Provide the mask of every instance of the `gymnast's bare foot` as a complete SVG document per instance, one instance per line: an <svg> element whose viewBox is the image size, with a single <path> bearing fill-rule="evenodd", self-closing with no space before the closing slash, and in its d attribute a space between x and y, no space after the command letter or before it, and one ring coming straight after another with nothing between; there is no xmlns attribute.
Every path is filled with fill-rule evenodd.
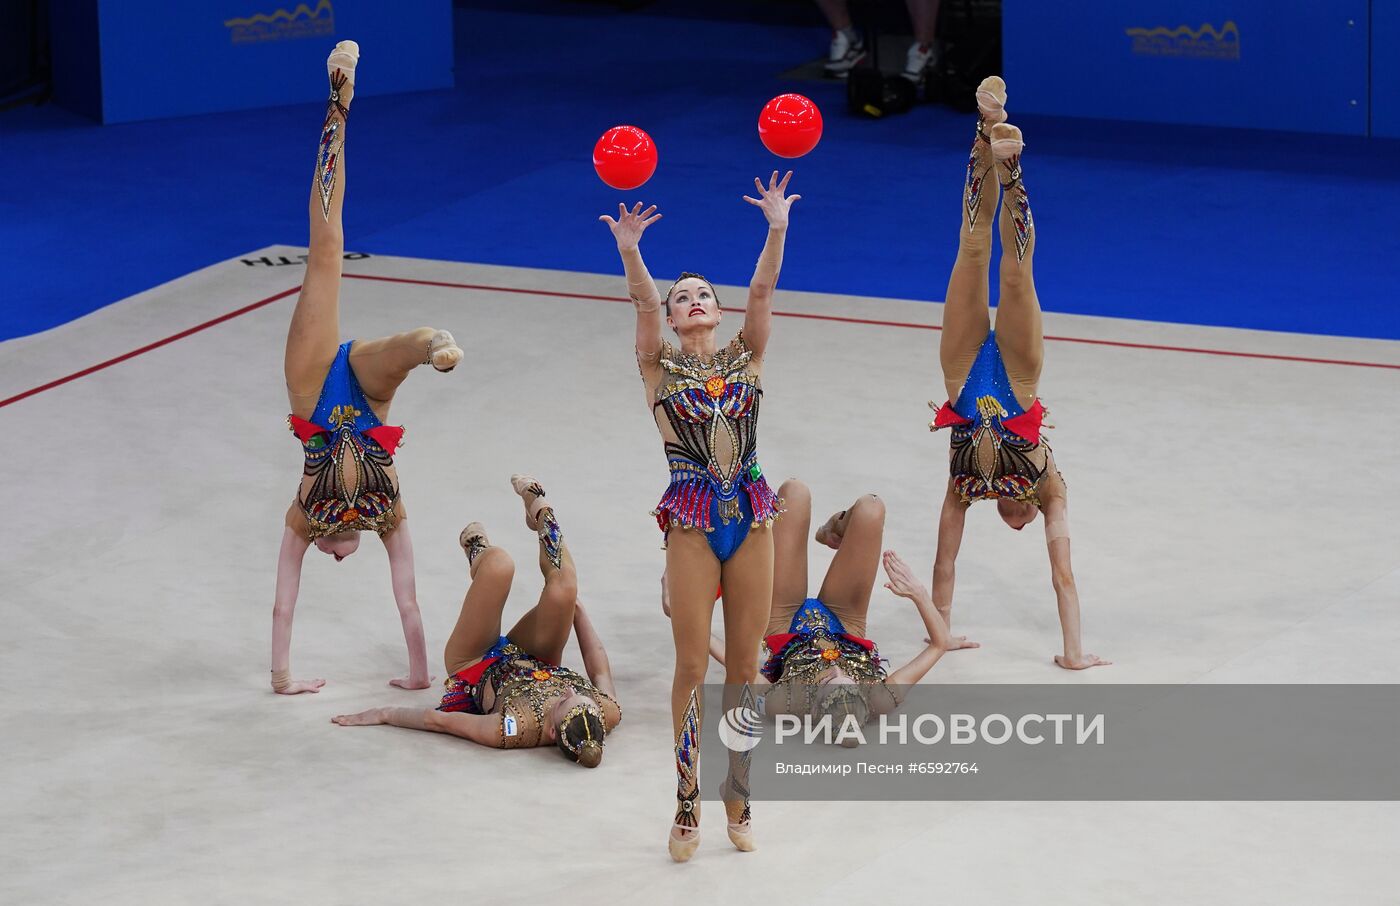
<svg viewBox="0 0 1400 906"><path fill-rule="evenodd" d="M434 678L430 676L422 678L417 678L411 676L391 679L388 684L389 686L409 690L416 690L429 688Z"/></svg>
<svg viewBox="0 0 1400 906"><path fill-rule="evenodd" d="M948 646L944 651L952 651L964 649L975 649L981 647L980 643L968 640L967 636L952 636ZM934 644L930 638L924 638L925 643L929 645Z"/></svg>
<svg viewBox="0 0 1400 906"><path fill-rule="evenodd" d="M341 726L366 726L381 725L386 723L383 714L384 708L373 708L356 714L340 715L331 718L331 722Z"/></svg>
<svg viewBox="0 0 1400 906"><path fill-rule="evenodd" d="M1076 657L1072 657L1065 655L1054 655L1054 662L1057 666L1069 670L1082 670L1097 666L1105 666L1112 665L1111 661L1104 660L1093 654L1082 654Z"/></svg>
<svg viewBox="0 0 1400 906"><path fill-rule="evenodd" d="M839 549L844 530L844 521L848 512L844 510L832 515L817 531L814 539L819 543L834 549Z"/></svg>
<svg viewBox="0 0 1400 906"><path fill-rule="evenodd" d="M289 681L285 687L279 689L274 686L274 690L277 694L288 695L295 695L305 693L318 693L327 682L323 679L314 679L309 681Z"/></svg>

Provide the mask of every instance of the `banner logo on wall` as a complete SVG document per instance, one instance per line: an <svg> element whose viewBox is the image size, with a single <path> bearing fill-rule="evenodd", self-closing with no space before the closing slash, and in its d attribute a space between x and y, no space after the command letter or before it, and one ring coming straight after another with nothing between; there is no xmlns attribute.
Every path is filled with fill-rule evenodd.
<svg viewBox="0 0 1400 906"><path fill-rule="evenodd" d="M288 40L334 35L335 30L332 0L319 0L313 9L304 3L297 5L293 12L280 8L271 13L259 12L245 18L236 18L225 20L223 25L229 30L231 43L236 44Z"/></svg>
<svg viewBox="0 0 1400 906"><path fill-rule="evenodd" d="M1240 41L1239 30L1235 22L1227 20L1219 30L1209 23L1203 24L1196 30L1184 25L1172 29L1162 26L1151 28L1135 27L1126 29L1124 33L1132 39L1132 52L1139 55L1165 57L1184 57L1229 60L1240 60Z"/></svg>

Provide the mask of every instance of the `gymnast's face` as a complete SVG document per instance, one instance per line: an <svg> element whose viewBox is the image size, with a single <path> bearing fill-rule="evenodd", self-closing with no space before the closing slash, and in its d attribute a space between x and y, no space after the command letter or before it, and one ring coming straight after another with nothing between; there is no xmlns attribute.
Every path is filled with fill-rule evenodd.
<svg viewBox="0 0 1400 906"><path fill-rule="evenodd" d="M668 300L667 323L678 334L714 329L720 322L721 314L712 285L702 279L692 277L679 281L672 289Z"/></svg>
<svg viewBox="0 0 1400 906"><path fill-rule="evenodd" d="M817 682L819 687L827 691L822 694L827 695L838 686L855 684L856 680L839 667L833 666L824 671L819 677Z"/></svg>
<svg viewBox="0 0 1400 906"><path fill-rule="evenodd" d="M844 686L856 686L859 682L839 667L831 667L818 678L818 690L813 702L811 716L814 721L818 721L825 715L829 714L832 719L832 733L839 736L849 717L854 716L859 724L863 725L868 712L859 704L859 700L848 700L845 705L837 706L834 700L840 688ZM850 734L840 738L840 744L844 747L855 747L860 741Z"/></svg>
<svg viewBox="0 0 1400 906"><path fill-rule="evenodd" d="M1034 520L1038 512L1038 508L1034 504L1024 501L1018 501L1000 497L997 502L998 513L1006 524L1013 529L1019 531Z"/></svg>
<svg viewBox="0 0 1400 906"><path fill-rule="evenodd" d="M318 538L315 543L317 548L324 553L333 556L338 562L354 553L359 546L360 536L359 531L346 531Z"/></svg>

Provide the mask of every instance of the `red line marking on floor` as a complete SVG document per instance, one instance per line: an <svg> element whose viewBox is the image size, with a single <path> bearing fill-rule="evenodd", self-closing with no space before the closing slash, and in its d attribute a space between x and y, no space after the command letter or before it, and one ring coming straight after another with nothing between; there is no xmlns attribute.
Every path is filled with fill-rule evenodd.
<svg viewBox="0 0 1400 906"><path fill-rule="evenodd" d="M284 299L301 290L296 286L149 344L0 401L1 408L110 367ZM1122 348L1353 367L1400 370L1400 364L1322 358L1086 338L1046 335L1045 341L1077 343ZM622 297L478 284L473 284L356 274L344 274L345 279L352 279L437 287L622 303L630 302ZM774 311L775 317L935 331L942 330L939 325L820 314ZM742 312L742 308L725 307L723 311Z"/></svg>
<svg viewBox="0 0 1400 906"><path fill-rule="evenodd" d="M284 291L210 320L134 350L0 401L1 408L107 368L212 327L285 298L299 291L300 285Z"/></svg>
<svg viewBox="0 0 1400 906"><path fill-rule="evenodd" d="M1322 358L1145 343L1087 338L1045 335L1045 341L1066 342L1124 348L1316 364L1400 370L1400 364ZM627 298L620 297L482 285L355 274L344 274L346 278L430 286L616 302L630 302ZM935 331L940 331L942 326L916 323L819 314L774 311L773 316L780 317ZM724 312L744 312L743 308L721 307Z"/></svg>

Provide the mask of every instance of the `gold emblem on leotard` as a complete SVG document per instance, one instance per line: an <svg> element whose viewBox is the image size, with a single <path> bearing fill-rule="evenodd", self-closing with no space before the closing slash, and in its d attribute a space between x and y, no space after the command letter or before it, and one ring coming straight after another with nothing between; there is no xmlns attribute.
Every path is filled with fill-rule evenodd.
<svg viewBox="0 0 1400 906"><path fill-rule="evenodd" d="M353 423L354 419L362 415L361 411L349 405L337 405L332 410L330 414L330 419L334 426L338 429L346 423Z"/></svg>
<svg viewBox="0 0 1400 906"><path fill-rule="evenodd" d="M1007 418L1009 414L995 397L988 395L977 398L977 408L984 421L989 421L994 418Z"/></svg>

